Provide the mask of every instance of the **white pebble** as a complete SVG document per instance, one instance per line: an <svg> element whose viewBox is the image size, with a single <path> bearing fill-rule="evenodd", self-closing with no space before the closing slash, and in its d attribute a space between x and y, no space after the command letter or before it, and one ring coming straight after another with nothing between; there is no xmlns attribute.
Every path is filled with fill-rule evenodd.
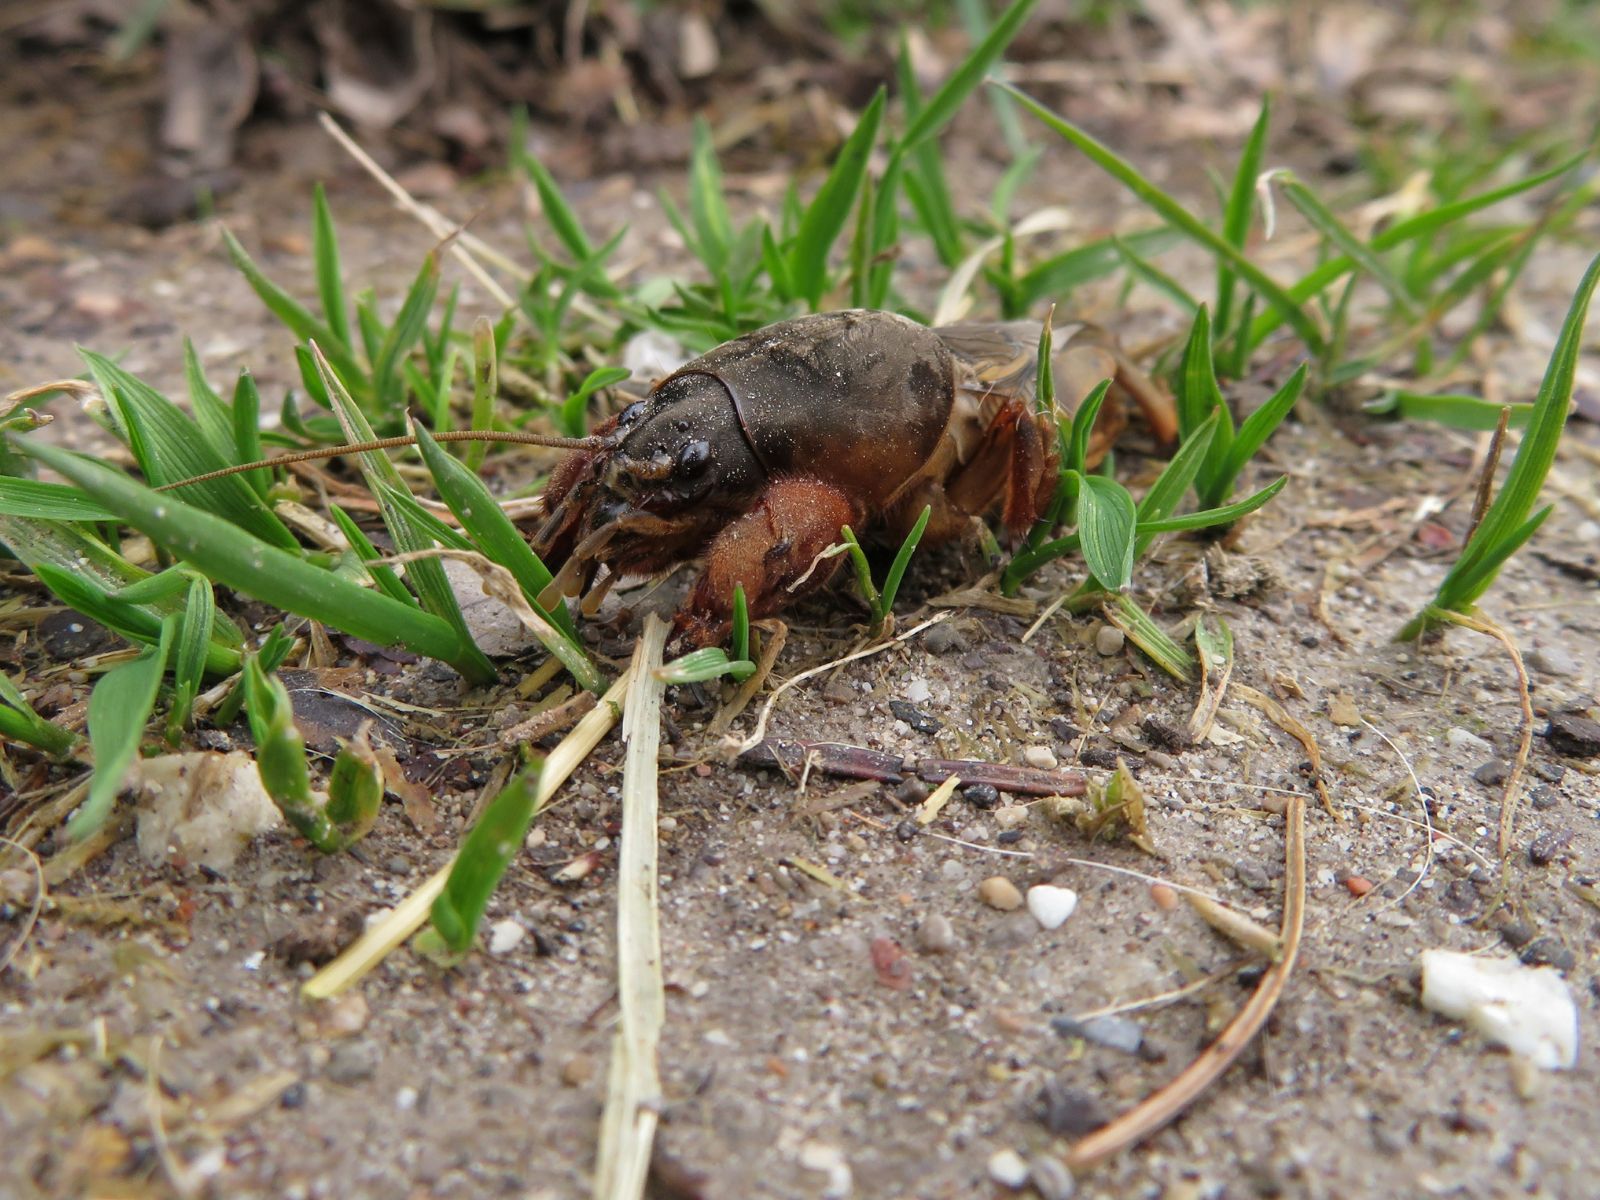
<svg viewBox="0 0 1600 1200"><path fill-rule="evenodd" d="M1124 632L1118 627L1109 624L1098 627L1095 636L1095 647L1098 653L1107 657L1120 653L1124 647L1126 638Z"/></svg>
<svg viewBox="0 0 1600 1200"><path fill-rule="evenodd" d="M1422 952L1423 1007L1469 1024L1493 1044L1504 1046L1544 1069L1569 1070L1576 1066L1578 1047L1578 1013L1567 984L1553 967L1532 968L1506 957L1483 957L1436 949Z"/></svg>
<svg viewBox="0 0 1600 1200"><path fill-rule="evenodd" d="M1048 770L1057 767L1057 758L1053 751L1050 747L1042 745L1031 745L1025 748L1023 756L1026 763L1031 767Z"/></svg>
<svg viewBox="0 0 1600 1200"><path fill-rule="evenodd" d="M516 920L507 918L492 925L489 934L488 948L490 953L496 955L504 955L516 948L527 937L527 930Z"/></svg>
<svg viewBox="0 0 1600 1200"><path fill-rule="evenodd" d="M1454 749L1481 755L1493 755L1493 747L1488 741L1462 728L1452 727L1446 731L1444 737L1447 744Z"/></svg>
<svg viewBox="0 0 1600 1200"><path fill-rule="evenodd" d="M1026 900L1029 912L1044 930L1058 929L1074 912L1078 903L1078 895L1072 889L1050 885L1037 885L1028 889Z"/></svg>
<svg viewBox="0 0 1600 1200"><path fill-rule="evenodd" d="M1013 1149L1003 1149L992 1154L987 1161L987 1171L993 1181L1011 1190L1019 1190L1027 1184L1030 1172L1027 1162Z"/></svg>
<svg viewBox="0 0 1600 1200"><path fill-rule="evenodd" d="M926 702L931 696L931 689L926 679L918 677L908 680L905 689L905 698L909 703L918 704Z"/></svg>

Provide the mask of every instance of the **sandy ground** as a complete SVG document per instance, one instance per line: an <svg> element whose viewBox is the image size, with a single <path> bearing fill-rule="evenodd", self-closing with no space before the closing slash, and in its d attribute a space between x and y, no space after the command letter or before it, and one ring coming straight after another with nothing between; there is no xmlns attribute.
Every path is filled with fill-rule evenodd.
<svg viewBox="0 0 1600 1200"><path fill-rule="evenodd" d="M1022 645L1031 617L975 610L785 695L770 732L890 751L1018 763L1043 751L1098 778L1119 752L1143 782L1157 856L1084 836L1045 813L960 795L925 832L901 824L916 788L783 775L723 761L692 696L675 697L663 783L662 931L668 984L658 1194L732 1197L962 1197L1002 1194L986 1165L996 1151L1059 1160L1074 1138L1176 1074L1246 998L1257 971L1185 906L1168 910L1134 870L1207 891L1273 926L1281 909L1285 790L1306 790L1305 750L1254 708L1230 697L1212 743L1174 749L1162 730L1186 722L1196 697L1126 649L1102 654L1095 618L1055 618ZM1434 587L1467 523L1473 436L1311 410L1277 437L1253 479L1287 470L1291 487L1227 548L1174 538L1138 571L1136 589L1170 627L1197 610L1222 615L1237 638L1236 680L1278 697L1319 742L1333 809L1308 812L1309 912L1301 961L1265 1033L1179 1123L1076 1183L1087 1197L1592 1196L1600 1170L1594 1041L1600 1030L1600 915L1574 885L1600 872L1600 797L1592 760L1564 759L1537 737L1510 857L1497 861L1498 763L1515 755L1521 714L1509 659L1493 640L1460 630L1425 648L1390 640ZM488 919L512 945L443 973L402 950L331 1009L297 999L308 964L414 887L446 857L497 754L485 749L514 692L463 693L446 671L354 669L299 681L302 716L341 731L364 703L432 784L431 815L391 805L355 854L321 858L281 830L258 838L225 873L144 861L129 837L65 883L0 980L0 1197L210 1194L233 1197L573 1197L587 1194L615 1007L612 941L620 747L608 741L563 792L492 902ZM218 380L248 362L272 398L289 382L287 344L228 266L210 226L151 233L67 217L45 188L10 193L0 290L0 391L74 370L71 342L127 352L126 366L176 389L185 332ZM1556 514L1485 605L1528 655L1537 714L1591 709L1600 675L1596 427L1578 422L1558 463ZM1559 968L1579 1004L1583 1050L1575 1072L1532 1074L1418 1003L1419 953L1430 947L1512 954ZM283 167L224 202L223 216L291 288L309 292L307 176L328 175L353 277L397 289L428 241L306 132ZM1552 246L1538 257L1521 292L1521 338L1497 333L1496 360L1509 395L1528 395L1586 256L1582 246ZM847 650L856 607L836 595L800 607L777 674L787 677ZM1057 931L981 903L977 884L992 875L1074 888L1080 905ZM635 220L624 257L671 253L639 181L617 177L582 186L587 212ZM1181 1000L1126 1012L1122 1048L1063 1034L1051 1021L1160 995L1211 972L1220 979ZM978 573L971 556L950 548L918 559L902 597L902 630L926 614L923 603ZM494 184L444 203L512 245L516 196ZM1035 201L1070 185L1092 223L1119 217L1113 193L1058 163L1039 179ZM35 668L83 650L45 627L12 659ZM1127 328L1172 333L1176 321L1157 296L1135 292ZM592 849L601 867L576 885L552 882L554 870ZM906 972L889 986L873 965L887 938L904 950ZM1064 564L1026 594L1040 608L1074 578ZM14 942L26 910L0 908L0 947ZM822 864L842 886L817 884L797 863ZM84 420L58 401L63 437Z"/></svg>

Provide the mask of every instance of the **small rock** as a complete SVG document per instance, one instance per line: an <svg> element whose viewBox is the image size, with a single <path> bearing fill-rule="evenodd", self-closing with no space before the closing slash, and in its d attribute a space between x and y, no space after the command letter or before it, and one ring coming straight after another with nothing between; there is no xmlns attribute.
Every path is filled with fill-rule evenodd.
<svg viewBox="0 0 1600 1200"><path fill-rule="evenodd" d="M900 720L904 721L916 732L930 735L938 732L942 727L942 722L917 708L913 702L892 699L888 703L891 713ZM924 682L922 689L922 701L927 699L927 688Z"/></svg>
<svg viewBox="0 0 1600 1200"><path fill-rule="evenodd" d="M977 808L985 810L993 809L999 804L999 793L996 787L988 783L971 783L961 788L963 799Z"/></svg>
<svg viewBox="0 0 1600 1200"><path fill-rule="evenodd" d="M1510 768L1509 764L1499 759L1492 759L1477 768L1473 773L1473 777L1476 782L1490 788L1502 786L1509 776Z"/></svg>
<svg viewBox="0 0 1600 1200"><path fill-rule="evenodd" d="M1095 649L1100 655L1109 657L1118 654L1124 649L1126 637L1123 631L1114 625L1103 624L1097 628L1095 635Z"/></svg>
<svg viewBox="0 0 1600 1200"><path fill-rule="evenodd" d="M1572 757L1585 758L1600 756L1600 722L1572 713L1556 713L1551 716L1545 735L1550 747L1558 753Z"/></svg>
<svg viewBox="0 0 1600 1200"><path fill-rule="evenodd" d="M1024 899L1021 893L1011 881L1003 876L992 876L982 881L978 888L979 897L986 905L1001 911L1014 911L1023 905Z"/></svg>
<svg viewBox="0 0 1600 1200"><path fill-rule="evenodd" d="M1179 898L1176 890L1166 884L1158 883L1151 885L1150 890L1151 897L1156 906L1163 911L1173 911L1179 906Z"/></svg>
<svg viewBox="0 0 1600 1200"><path fill-rule="evenodd" d="M1359 898L1369 894L1375 887L1372 881L1362 876L1351 874L1344 878L1343 883L1352 896Z"/></svg>
<svg viewBox="0 0 1600 1200"><path fill-rule="evenodd" d="M1039 1155L1030 1160L1030 1181L1042 1200L1068 1200L1075 1193L1075 1180L1070 1170L1057 1158L1047 1155Z"/></svg>
<svg viewBox="0 0 1600 1200"><path fill-rule="evenodd" d="M926 917L917 930L919 945L924 952L932 954L948 953L956 949L956 936L952 923L941 913L932 913Z"/></svg>
<svg viewBox="0 0 1600 1200"><path fill-rule="evenodd" d="M1057 757L1050 747L1042 745L1031 745L1026 747L1023 754L1024 760L1028 766L1039 769L1052 770L1058 765Z"/></svg>
<svg viewBox="0 0 1600 1200"><path fill-rule="evenodd" d="M918 677L910 680L905 689L906 700L912 705L924 703L931 698L931 688L925 678Z"/></svg>
<svg viewBox="0 0 1600 1200"><path fill-rule="evenodd" d="M845 1155L838 1147L812 1139L801 1147L798 1157L799 1164L806 1170L823 1174L828 1178L822 1194L825 1200L841 1200L850 1195L853 1185L853 1176Z"/></svg>
<svg viewBox="0 0 1600 1200"><path fill-rule="evenodd" d="M362 1030L369 1020L370 1009L361 992L351 991L314 1008L316 1027L322 1036L332 1039L352 1036Z"/></svg>
<svg viewBox="0 0 1600 1200"><path fill-rule="evenodd" d="M895 836L901 843L908 843L916 838L921 832L921 827L915 819L908 817L899 821L894 830Z"/></svg>
<svg viewBox="0 0 1600 1200"><path fill-rule="evenodd" d="M527 929L516 920L508 918L495 923L490 927L488 943L489 954L504 955L509 953L524 941L527 935Z"/></svg>
<svg viewBox="0 0 1600 1200"><path fill-rule="evenodd" d="M1529 802L1534 809L1541 810L1547 810L1557 807L1560 802L1560 795L1548 784L1540 784L1532 789L1529 795Z"/></svg>
<svg viewBox="0 0 1600 1200"><path fill-rule="evenodd" d="M1564 764L1539 761L1532 764L1532 771L1539 779L1551 784L1560 784L1565 776L1567 769Z"/></svg>
<svg viewBox="0 0 1600 1200"><path fill-rule="evenodd" d="M1537 671L1549 676L1576 676L1579 672L1579 666L1565 648L1557 645L1537 647L1528 657L1527 663Z"/></svg>
<svg viewBox="0 0 1600 1200"><path fill-rule="evenodd" d="M1038 885L1028 889L1026 901L1029 912L1044 930L1056 930L1074 913L1078 903L1078 895L1072 889L1050 885Z"/></svg>
<svg viewBox="0 0 1600 1200"><path fill-rule="evenodd" d="M377 1044L368 1040L357 1040L340 1044L330 1056L325 1072L331 1082L342 1085L351 1086L368 1081L374 1077L381 1053Z"/></svg>
<svg viewBox="0 0 1600 1200"><path fill-rule="evenodd" d="M1555 829L1540 834L1530 844L1528 852L1530 862L1536 866L1547 866L1563 852L1572 838L1571 830Z"/></svg>
<svg viewBox="0 0 1600 1200"><path fill-rule="evenodd" d="M1530 966L1539 967L1552 967L1563 972L1570 972L1576 965L1576 954L1554 937L1542 936L1532 941L1522 949L1519 956L1522 962Z"/></svg>
<svg viewBox="0 0 1600 1200"><path fill-rule="evenodd" d="M923 639L923 644L930 653L941 655L965 651L968 647L967 639L947 621L935 626L927 632Z"/></svg>
<svg viewBox="0 0 1600 1200"><path fill-rule="evenodd" d="M561 1067L561 1079L567 1087L580 1087L585 1085L595 1076L595 1062L589 1055L580 1052L569 1058Z"/></svg>
<svg viewBox="0 0 1600 1200"><path fill-rule="evenodd" d="M997 826L1002 830L1011 830L1019 828L1028 821L1028 808L1023 805L1008 804L994 810L994 819Z"/></svg>
<svg viewBox="0 0 1600 1200"><path fill-rule="evenodd" d="M1106 1117L1094 1095L1068 1085L1059 1078L1051 1078L1042 1088L1038 1098L1036 1116L1049 1132L1057 1136L1074 1137L1082 1136L1105 1124Z"/></svg>
<svg viewBox="0 0 1600 1200"><path fill-rule="evenodd" d="M1452 727L1445 732L1444 739L1447 745L1456 750L1477 755L1493 755L1493 746L1487 740L1460 727Z"/></svg>
<svg viewBox="0 0 1600 1200"><path fill-rule="evenodd" d="M1262 864L1252 859L1242 859L1234 863L1235 873L1240 883L1252 891L1263 892L1270 890L1272 886L1271 875Z"/></svg>
<svg viewBox="0 0 1600 1200"><path fill-rule="evenodd" d="M1506 944L1514 949L1519 949L1529 944L1535 938L1535 932L1533 928L1524 922L1512 920L1499 927L1499 935Z"/></svg>
<svg viewBox="0 0 1600 1200"><path fill-rule="evenodd" d="M910 806L918 805L932 793L928 784L916 776L911 776L903 781L895 788L894 795L901 803Z"/></svg>
<svg viewBox="0 0 1600 1200"><path fill-rule="evenodd" d="M1086 1041L1130 1054L1138 1053L1143 1041L1143 1029L1137 1022L1125 1017L1110 1015L1079 1021L1069 1017L1056 1017L1051 1022L1052 1029L1063 1037L1079 1037Z"/></svg>
<svg viewBox="0 0 1600 1200"><path fill-rule="evenodd" d="M1014 1150L1005 1149L996 1152L990 1156L987 1162L987 1170L990 1178L996 1183L1013 1191L1018 1191L1026 1185L1029 1179L1030 1171L1028 1163Z"/></svg>

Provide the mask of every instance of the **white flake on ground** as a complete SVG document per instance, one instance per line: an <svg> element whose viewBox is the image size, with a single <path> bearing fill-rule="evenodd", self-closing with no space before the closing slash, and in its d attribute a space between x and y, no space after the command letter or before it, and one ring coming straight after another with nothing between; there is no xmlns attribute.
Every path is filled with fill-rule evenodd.
<svg viewBox="0 0 1600 1200"><path fill-rule="evenodd" d="M1545 1069L1568 1070L1576 1066L1578 1042L1578 1014L1568 986L1556 969L1528 967L1511 958L1477 956L1436 949L1422 952L1423 987L1422 1002L1426 1008L1469 1024L1494 1045L1503 1046Z"/></svg>

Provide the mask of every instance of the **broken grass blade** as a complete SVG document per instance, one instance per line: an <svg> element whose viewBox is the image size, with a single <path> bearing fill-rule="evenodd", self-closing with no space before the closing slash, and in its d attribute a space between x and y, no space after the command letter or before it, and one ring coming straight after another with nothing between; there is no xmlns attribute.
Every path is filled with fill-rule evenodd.
<svg viewBox="0 0 1600 1200"><path fill-rule="evenodd" d="M1128 596L1119 594L1105 598L1100 609L1108 621L1119 629L1143 652L1162 669L1174 677L1186 683L1192 681L1196 664L1193 658L1154 621L1152 617Z"/></svg>
<svg viewBox="0 0 1600 1200"><path fill-rule="evenodd" d="M1148 180L1139 171L1098 140L1061 117L1024 92L1008 84L998 84L1012 94L1039 119L1077 147L1169 223L1220 259L1228 261L1239 275L1286 319L1313 353L1321 353L1326 341L1312 320L1287 290L1253 263L1242 252L1193 216L1183 204Z"/></svg>
<svg viewBox="0 0 1600 1200"><path fill-rule="evenodd" d="M308 1000L326 999L342 993L359 980L426 922L433 900L443 891L450 872L450 864L444 865L382 919L369 926L359 939L304 984L300 993ZM625 672L600 700L544 759L534 802L540 812L551 802L556 790L565 782L619 719L631 674Z"/></svg>
<svg viewBox="0 0 1600 1200"><path fill-rule="evenodd" d="M0 671L0 737L27 743L45 751L55 757L65 756L80 740L76 734L43 718L33 709L20 689L10 677Z"/></svg>
<svg viewBox="0 0 1600 1200"><path fill-rule="evenodd" d="M665 1018L664 987L658 911L658 759L664 684L656 677L669 628L658 615L649 614L634 653L623 731L626 746L622 795L622 833L617 870L617 965L619 1022L612 1046L605 1107L602 1116L593 1195L597 1200L638 1200L643 1196L662 1099L658 1067L658 1045Z"/></svg>

